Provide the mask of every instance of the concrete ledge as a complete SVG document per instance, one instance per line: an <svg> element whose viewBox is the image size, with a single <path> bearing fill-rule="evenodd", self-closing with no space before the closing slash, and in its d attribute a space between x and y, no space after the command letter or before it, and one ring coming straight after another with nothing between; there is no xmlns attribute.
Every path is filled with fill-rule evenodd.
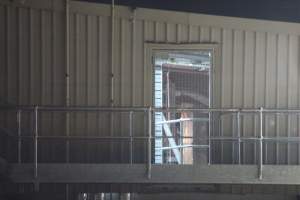
<svg viewBox="0 0 300 200"><path fill-rule="evenodd" d="M135 164L131 165L125 164L38 164L38 178L34 180L33 175L34 173L32 164L13 164L10 177L12 181L20 183L40 182L41 183L136 183L162 183L185 184L270 184L287 184L300 185L300 166L278 165L263 165L263 180L258 180L258 170L256 165L193 165L152 165L151 179L147 179L147 167L143 164Z"/></svg>

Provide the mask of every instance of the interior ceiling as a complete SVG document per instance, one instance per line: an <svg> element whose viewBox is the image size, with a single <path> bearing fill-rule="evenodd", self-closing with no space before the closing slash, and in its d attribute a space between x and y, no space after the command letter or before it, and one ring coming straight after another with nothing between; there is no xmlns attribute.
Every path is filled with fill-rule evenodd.
<svg viewBox="0 0 300 200"><path fill-rule="evenodd" d="M116 4L124 5L134 7L154 8L158 9L173 10L216 15L228 16L248 18L252 18L270 20L278 21L295 22L300 22L300 0L183 0L139 0L115 0ZM82 1L86 1L104 3L111 3L111 0L80 0Z"/></svg>

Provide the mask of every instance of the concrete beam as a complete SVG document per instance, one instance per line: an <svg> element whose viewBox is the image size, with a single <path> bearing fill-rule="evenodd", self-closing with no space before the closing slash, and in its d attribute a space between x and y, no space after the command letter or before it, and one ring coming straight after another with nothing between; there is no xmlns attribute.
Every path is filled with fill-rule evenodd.
<svg viewBox="0 0 300 200"><path fill-rule="evenodd" d="M263 180L258 180L258 171L257 166L253 165L193 165L152 165L152 174L151 179L147 179L147 169L146 165L140 164L135 164L131 165L127 164L38 164L38 179L33 179L33 164L13 164L10 178L13 181L19 183L31 183L36 181L42 183L125 183L132 184L136 183L141 184L165 183L178 184L287 184L300 185L300 166L291 166L267 165L263 167Z"/></svg>
<svg viewBox="0 0 300 200"><path fill-rule="evenodd" d="M158 194L136 194L134 195L134 199L139 200L150 200L154 199L159 200L170 199L175 200L179 200L183 199L188 200L197 200L201 199L210 200L240 200L254 200L252 199L259 200L296 200L298 199L296 195L293 196L268 194L244 194L246 195L238 194L220 194L210 193L212 194L206 193L162 193Z"/></svg>

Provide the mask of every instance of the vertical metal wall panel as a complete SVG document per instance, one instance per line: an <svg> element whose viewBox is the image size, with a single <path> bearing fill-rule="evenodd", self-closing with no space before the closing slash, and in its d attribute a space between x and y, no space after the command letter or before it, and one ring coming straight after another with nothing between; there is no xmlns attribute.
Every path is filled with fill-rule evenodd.
<svg viewBox="0 0 300 200"><path fill-rule="evenodd" d="M213 80L215 80L213 86L215 88L219 88L216 90L212 91L213 100L213 104L220 105L221 107L221 94L220 94L222 86L221 78L222 76L222 68L223 67L219 66L213 70ZM215 149L211 152L212 156L212 163L220 163L222 155L221 154L222 150L221 143L220 141L213 141L212 144L212 149ZM215 43L222 44L222 29L220 28L212 28L211 31L211 42ZM217 125L216 128L213 127L212 135L217 137L222 135L221 134L220 127L221 126L221 122L220 115L216 114L214 114L213 119ZM197 37L199 40L199 28L197 25ZM222 50L221 48L220 56L220 60L222 60ZM213 96L217 96L217 98L215 97ZM217 94L219 95L214 95Z"/></svg>
<svg viewBox="0 0 300 200"><path fill-rule="evenodd" d="M75 32L74 32L76 39L75 41L76 45L75 49L76 53L75 62L75 85L74 89L75 97L74 96L75 105L80 106L87 105L87 45L87 16L82 14L75 14L75 21L74 19L75 27ZM72 141L71 146L71 162L86 162L87 156L86 158L87 147L86 142L82 141ZM87 121L86 117L88 113L82 112L76 112L74 118L75 116L74 123L74 131L72 134L79 136L83 136L87 135L86 126Z"/></svg>
<svg viewBox="0 0 300 200"><path fill-rule="evenodd" d="M146 106L150 106L152 104L151 93L151 88L149 88L149 82L150 82L152 74L150 76L149 73L150 72L152 73L152 71L148 69L146 65L147 61L145 56L143 62L144 68L144 85L143 83L144 89L144 96L143 100L144 100L143 104ZM155 22L151 21L146 21L145 19L144 30L144 41L147 42L158 42L156 39L156 33ZM151 86L153 84L151 83L150 83Z"/></svg>
<svg viewBox="0 0 300 200"><path fill-rule="evenodd" d="M276 81L277 73L276 69L277 65L276 59L277 55L276 53L277 49L277 38L276 34L270 33L267 34L266 51L266 78L265 107L276 107ZM276 120L274 115L270 114L267 114L265 120L265 137L272 137L276 136L276 129L275 124L276 124L275 120ZM266 149L265 160L266 164L271 164L275 162L276 162L276 151L275 153L276 146L272 143L267 142L269 143L266 143Z"/></svg>
<svg viewBox="0 0 300 200"><path fill-rule="evenodd" d="M16 49L16 44L15 37L16 39L16 34L15 32L17 23L16 22L16 8L6 7L6 41L5 49L6 55L6 65L11 67L7 67L5 71L5 79L12 79L12 81L7 81L5 84L6 93L5 91L6 97L7 97L6 102L12 102L13 105L17 99L16 95L17 91L12 91L12 89L17 89L16 86L17 79L13 76L15 75L17 66L16 59L13 58L14 52ZM12 120L13 119L11 113L7 112L5 117L6 119L6 124L7 128L11 128L14 124Z"/></svg>
<svg viewBox="0 0 300 200"><path fill-rule="evenodd" d="M133 69L134 75L132 76L134 84L132 89L134 92L134 97L133 106L143 106L143 89L144 91L143 83L144 79L142 75L144 74L144 40L144 28L145 22L141 20L136 20L135 37L134 39L133 37L134 45L135 43L133 54L135 54L134 58L136 59L131 62L134 62L134 66L135 68Z"/></svg>
<svg viewBox="0 0 300 200"><path fill-rule="evenodd" d="M120 31L121 37L121 44L122 44L120 49L121 53L120 61L120 87L119 85L120 91L120 105L125 106L131 106L132 102L132 68L131 62L132 56L131 57L132 52L131 45L132 45L131 38L132 32L131 21L127 20L121 20L121 33ZM117 135L122 136L129 136L129 117L128 113L123 113L119 115L120 119L119 125L120 129L117 129ZM129 145L128 141L119 141L120 145L120 150L121 162L129 162L128 150ZM130 91L126 88L131 88Z"/></svg>
<svg viewBox="0 0 300 200"><path fill-rule="evenodd" d="M132 38L132 45L134 45L132 50L133 54L132 60L133 64L132 69L132 99L133 97L132 106L144 106L144 76L143 78L144 70L144 52L145 30L145 24L146 24L144 20L135 20L134 30L131 31L135 31L134 36L136 36ZM133 114L133 133L131 133L135 136L142 136L146 134L144 125L145 121L143 119L144 113L138 114ZM134 140L133 143L133 155L132 155L134 163L138 161L142 161L145 157L145 142L138 140ZM144 153L138 153L139 149L143 149Z"/></svg>
<svg viewBox="0 0 300 200"><path fill-rule="evenodd" d="M189 41L189 29L188 25L180 24L179 23L177 27L179 28L177 29L178 41L176 42L183 43L188 43Z"/></svg>
<svg viewBox="0 0 300 200"><path fill-rule="evenodd" d="M64 13L52 11L51 16L52 14L52 29L51 27L52 37L52 71L53 75L52 76L52 88L53 92L52 97L53 105L60 105L64 104L65 100L65 50L66 48L64 44L65 40L64 31L65 30Z"/></svg>
<svg viewBox="0 0 300 200"><path fill-rule="evenodd" d="M76 58L77 60L76 52L77 40L76 33L75 35L77 28L76 19L76 14L72 13L69 18L69 26L70 30L69 41L70 57L70 61L69 62L71 67L70 68L70 104L72 105L76 105L75 98L76 93L75 92L74 88L76 87L76 64ZM74 117L74 115L70 115L73 117Z"/></svg>
<svg viewBox="0 0 300 200"><path fill-rule="evenodd" d="M69 77L70 75L70 85L69 83L70 91L70 105L75 106L76 104L75 98L76 96L76 92L74 88L76 88L76 80L77 50L78 42L76 34L77 28L76 18L76 14L71 13L69 19L69 27L70 31L69 40L69 55L70 53L69 59L70 57L69 63L71 67L70 68ZM70 130L70 136L78 134L74 131L76 131L76 113L70 113L70 120L69 124ZM77 145L73 143L75 142L70 141L70 146L69 144L70 155L66 155L68 156L70 161L72 162L73 158L73 153L76 153Z"/></svg>
<svg viewBox="0 0 300 200"><path fill-rule="evenodd" d="M298 72L299 74L298 65L298 47L299 43L298 41L298 37L289 35L288 44L289 42L288 51L288 98L288 107L290 108L294 108L298 107ZM294 115L289 117L288 118L288 130L287 132L288 136L293 137L298 137L298 116ZM288 147L287 151L287 155L288 163L291 164L297 164L298 160L298 153L297 155L299 144L290 144Z"/></svg>
<svg viewBox="0 0 300 200"><path fill-rule="evenodd" d="M51 70L51 63L49 59L51 50L50 42L52 43L49 36L50 32L49 31L51 25L49 12L41 10L40 13L40 41L41 61L39 66L40 70L40 75L39 75L41 79L40 83L41 91L40 95L41 97L40 104L47 105L51 105L51 82L48 80L51 80L51 73L48 72ZM40 118L39 123L39 135L51 135L52 130L51 129L51 113L43 112L39 114ZM45 162L44 158L46 158L48 154L51 160L54 155L53 150L51 146L51 142L40 141L39 145L39 159L41 162Z"/></svg>
<svg viewBox="0 0 300 200"><path fill-rule="evenodd" d="M287 90L288 92L287 83L287 78L289 65L288 60L288 44L289 46L288 40L288 36L286 35L280 35L282 34L278 35L278 47L277 52L278 50L277 57L278 61L277 72L277 106L280 108L289 106L288 105L288 101ZM277 116L277 134L280 138L281 137L287 136L287 117L288 116L285 115L281 116ZM287 162L287 144L285 143L278 143L277 146L277 163L282 164L286 164Z"/></svg>
<svg viewBox="0 0 300 200"><path fill-rule="evenodd" d="M266 51L267 34L262 32L255 32L255 41L254 58L255 56L254 65L254 107L258 107L266 105L265 104L266 94L265 95L266 89L265 91L266 85L265 87L266 81L266 55L267 49Z"/></svg>
<svg viewBox="0 0 300 200"><path fill-rule="evenodd" d="M155 26L154 24L155 34L155 42L165 42L166 40L167 32L167 28L166 23L160 22L154 22Z"/></svg>
<svg viewBox="0 0 300 200"><path fill-rule="evenodd" d="M242 107L244 106L243 102L244 92L244 84L245 54L245 31L241 30L233 30L233 64L232 69L233 71L231 84L233 97L232 102L232 107ZM232 149L232 163L235 163L236 158L235 154L238 150L238 146L236 142L231 142L231 144L234 149ZM237 126L236 121L234 116L232 116L232 121L231 119L232 126L232 131L228 134L232 136L236 135ZM243 164L245 161L245 149L246 143L242 143L241 146L241 151L240 149L242 162ZM245 116L242 116L241 119L242 128L241 132L241 136L244 137L245 135L243 127L245 120Z"/></svg>
<svg viewBox="0 0 300 200"><path fill-rule="evenodd" d="M96 67L97 59L97 32L97 17L93 16L87 16L87 53L87 105L97 105L97 65ZM97 116L95 112L89 112L86 117L87 121L87 127L86 131L88 135L93 136L97 135ZM97 141L88 141L87 144L87 153L86 151L87 162L92 163L96 161L97 157L97 145L98 147Z"/></svg>
<svg viewBox="0 0 300 200"><path fill-rule="evenodd" d="M262 32L255 32L254 35L254 58L253 79L253 107L257 108L260 107L264 106L265 99L266 71L266 37L267 37L266 33ZM259 132L259 117L255 115L254 120L254 135L257 136ZM257 162L258 145L256 142L254 148L254 161ZM265 144L263 144L263 148L265 151Z"/></svg>
<svg viewBox="0 0 300 200"><path fill-rule="evenodd" d="M114 97L113 101L113 105L116 106L121 106L121 83L122 85L121 80L123 77L121 77L121 57L124 52L122 50L122 38L123 30L121 25L123 20L122 18L114 18L114 31L115 29L114 36L114 42L115 42L113 46L114 52L114 60L113 65L114 63L113 69L114 75L113 73L114 82L113 87L114 85L113 92L114 92L113 97ZM111 144L111 153L110 155L111 159L110 161L115 163L120 162L121 156L120 145L120 141L114 140L116 141L109 141ZM112 114L113 118L113 131L111 132L112 136L118 136L120 133L120 129L119 129L115 127L120 127L120 113L114 113Z"/></svg>
<svg viewBox="0 0 300 200"><path fill-rule="evenodd" d="M221 63L222 59L222 50L221 46L223 45L220 45L216 52L217 56L215 57L219 57L219 59L214 61L215 64L213 69L212 70L212 81L213 79L212 87L214 88L211 95L212 97L212 105L216 105L216 107L221 107L221 103L222 99L221 97L222 81L222 67ZM210 42L213 43L222 44L222 39L223 41L222 34L222 28L211 27L210 30Z"/></svg>
<svg viewBox="0 0 300 200"><path fill-rule="evenodd" d="M122 51L121 58L120 70L121 74L120 76L121 78L120 82L121 104L123 106L131 106L132 96L133 91L132 91L132 72L133 74L132 67L132 60L131 62L132 56L131 57L132 51L132 41L131 43L132 36L131 38L132 33L131 22L128 20L122 20L121 25L121 30L122 28L121 35L121 41L122 45L120 50ZM130 90L127 89L131 88Z"/></svg>
<svg viewBox="0 0 300 200"><path fill-rule="evenodd" d="M6 21L5 23L6 15L6 6L2 5L0 7L0 43L1 41L0 50L0 66L1 64L0 71L0 87L1 103L5 102L6 100L6 92L5 94L6 89L5 86L7 81L6 78L6 68L7 70L5 59L6 61L5 55L6 57L6 42L7 44L6 35Z"/></svg>
<svg viewBox="0 0 300 200"><path fill-rule="evenodd" d="M204 43L208 43L211 42L211 27L210 27L202 26L204 27L200 27L200 42Z"/></svg>
<svg viewBox="0 0 300 200"><path fill-rule="evenodd" d="M7 49L6 48L8 66L7 71L7 79L12 80L7 82L7 101L12 103L10 104L14 104L18 103L18 88L17 83L18 81L16 76L17 72L17 64L18 58L15 58L15 51L16 53L18 48L17 39L17 31L18 21L17 16L18 8L8 7L7 10L7 24L8 22L7 29L7 40L8 44Z"/></svg>
<svg viewBox="0 0 300 200"><path fill-rule="evenodd" d="M110 76L109 78L110 72L109 57L109 53L108 49L110 48L109 45L109 40L110 36L109 32L104 30L108 30L110 26L109 23L109 18L107 17L100 17L99 20L99 25L101 25L101 27L99 30L98 35L100 42L98 49L99 47L99 57L101 54L101 60L99 60L99 61L101 65L99 66L100 70L99 73L101 74L100 79L101 87L99 87L100 91L100 93L98 89L99 95L100 100L101 98L101 105L106 106L104 105L108 106L110 102L110 96L109 98L110 92Z"/></svg>
<svg viewBox="0 0 300 200"><path fill-rule="evenodd" d="M199 42L199 26L191 25L189 25L189 42Z"/></svg>
<svg viewBox="0 0 300 200"><path fill-rule="evenodd" d="M166 23L167 29L167 42L174 43L175 43L177 38L176 33L176 24L172 23Z"/></svg>
<svg viewBox="0 0 300 200"><path fill-rule="evenodd" d="M114 37L114 42L115 42L113 46L114 56L114 64L113 68L114 74L114 89L113 87L114 95L114 105L116 106L120 106L121 104L121 98L120 94L121 94L120 88L121 84L121 69L120 67L121 63L121 59L120 59L123 52L122 53L122 48L121 48L123 44L121 42L121 36L123 31L122 28L121 24L123 19L121 18L115 18L114 21L115 28Z"/></svg>
<svg viewBox="0 0 300 200"><path fill-rule="evenodd" d="M243 98L244 90L243 92L244 86L244 72L245 64L244 66L245 54L245 46L244 48L245 42L245 31L235 30L233 32L233 39L234 37L233 44L233 66L232 83L233 97L232 102L232 106L235 107L243 107Z"/></svg>
<svg viewBox="0 0 300 200"><path fill-rule="evenodd" d="M229 29L223 29L222 32L222 71L221 100L222 98L221 105L223 107L233 107L233 93L232 82L233 78L232 76L233 72L234 46L234 31ZM219 162L231 164L233 159L230 152L232 151L232 146L231 142L221 142L221 161ZM232 116L224 115L221 121L221 135L231 137L233 128L231 123L232 119Z"/></svg>
<svg viewBox="0 0 300 200"><path fill-rule="evenodd" d="M255 107L254 102L254 65L255 59L254 55L255 51L255 33L253 32L246 31L244 34L243 65L243 78L242 83L243 89L243 107L247 108L251 108ZM251 164L256 163L256 159L255 142L249 143L243 143L243 164ZM248 137L255 137L255 126L254 117L245 115L243 118L243 136Z"/></svg>
<svg viewBox="0 0 300 200"><path fill-rule="evenodd" d="M6 81L5 69L6 71L5 62L5 40L6 42L5 33L5 29L6 31L5 24L5 6L0 5L0 50L0 101L2 104L5 100L5 84L7 80ZM5 157L5 143L1 136L0 143L0 153L2 157ZM1 126L5 127L6 117L4 112L1 112L0 115L0 122Z"/></svg>

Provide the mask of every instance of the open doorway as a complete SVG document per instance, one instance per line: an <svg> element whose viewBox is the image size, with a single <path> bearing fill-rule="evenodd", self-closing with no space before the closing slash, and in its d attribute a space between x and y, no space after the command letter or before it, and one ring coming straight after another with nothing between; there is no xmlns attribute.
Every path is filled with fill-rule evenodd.
<svg viewBox="0 0 300 200"><path fill-rule="evenodd" d="M159 107L170 108L174 107L179 108L209 108L211 100L211 65L212 51L208 50L188 50L180 49L168 50L158 49L153 51L152 55L154 71L153 82L153 88L154 106ZM168 163L181 164L207 163L208 146L207 142L200 137L207 138L209 131L210 118L209 114L193 112L181 112L171 113L155 112L154 120L155 122L154 130L155 138L155 157L154 159L156 164Z"/></svg>

